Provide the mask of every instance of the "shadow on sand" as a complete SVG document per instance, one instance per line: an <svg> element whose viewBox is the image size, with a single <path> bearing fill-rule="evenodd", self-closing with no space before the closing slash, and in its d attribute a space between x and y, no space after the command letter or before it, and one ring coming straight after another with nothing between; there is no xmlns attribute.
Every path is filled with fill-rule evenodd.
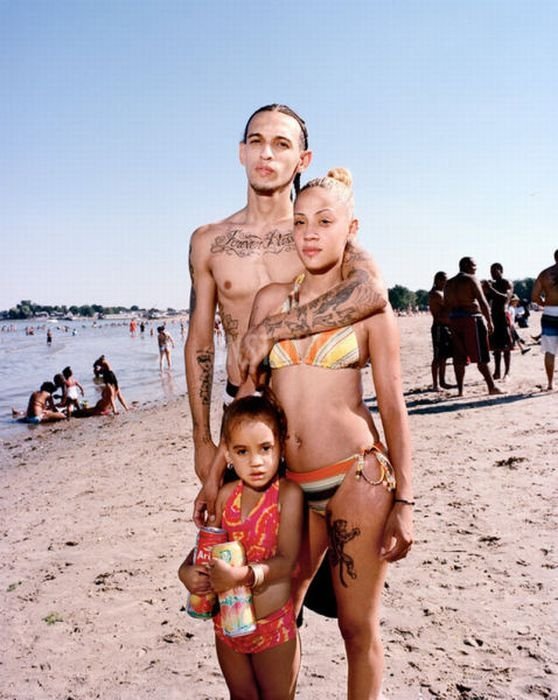
<svg viewBox="0 0 558 700"><path fill-rule="evenodd" d="M418 414L426 414L447 413L490 406L513 403L520 401L543 397L547 395L543 390L534 392L510 394L488 395L468 400L464 397L438 397L419 399L405 400L409 415ZM364 402L371 411L377 411L376 397L367 397ZM407 391L405 396L420 394L429 390L418 390Z"/></svg>

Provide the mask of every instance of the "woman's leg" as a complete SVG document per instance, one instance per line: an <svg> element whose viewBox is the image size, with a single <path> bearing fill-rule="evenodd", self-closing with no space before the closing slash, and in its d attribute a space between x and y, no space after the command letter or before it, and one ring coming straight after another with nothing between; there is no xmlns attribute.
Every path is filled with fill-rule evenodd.
<svg viewBox="0 0 558 700"><path fill-rule="evenodd" d="M290 700L295 697L296 684L300 667L300 644L298 636L278 646L253 655L252 662L260 692L260 700Z"/></svg>
<svg viewBox="0 0 558 700"><path fill-rule="evenodd" d="M348 700L375 700L380 697L384 663L379 624L380 599L386 572L387 564L379 558L385 522L392 505L392 496L383 485L372 486L362 477L357 481L353 465L334 497L329 502L327 519L330 538L330 561L333 583L338 606L339 625L345 644L348 660ZM374 455L368 455L363 473L374 481L378 479L380 468Z"/></svg>
<svg viewBox="0 0 558 700"><path fill-rule="evenodd" d="M252 666L250 656L235 651L216 637L216 648L218 660L230 694L231 700L259 700L259 693L255 675Z"/></svg>

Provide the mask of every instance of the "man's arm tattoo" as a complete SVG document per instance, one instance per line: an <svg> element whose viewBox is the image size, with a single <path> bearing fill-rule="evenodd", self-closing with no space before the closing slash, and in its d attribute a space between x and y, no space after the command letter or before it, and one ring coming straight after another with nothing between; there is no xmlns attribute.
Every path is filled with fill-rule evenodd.
<svg viewBox="0 0 558 700"><path fill-rule="evenodd" d="M196 361L200 371L199 376L200 380L199 387L199 396L203 405L209 406L211 401L211 392L213 379L214 359L214 351L198 351L196 355Z"/></svg>
<svg viewBox="0 0 558 700"><path fill-rule="evenodd" d="M292 309L291 311L269 317L262 322L268 337L276 341L286 338L299 338L319 332L349 325L364 319L363 309L379 310L385 306L385 299L381 293L374 290L370 284L368 275L363 271L355 271L351 277L316 299L306 304Z"/></svg>

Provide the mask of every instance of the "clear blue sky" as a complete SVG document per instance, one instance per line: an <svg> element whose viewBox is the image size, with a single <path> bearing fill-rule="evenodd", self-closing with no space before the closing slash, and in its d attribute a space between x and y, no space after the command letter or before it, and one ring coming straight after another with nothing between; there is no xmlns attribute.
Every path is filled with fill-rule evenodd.
<svg viewBox="0 0 558 700"><path fill-rule="evenodd" d="M552 0L434 0L290 1L205 0L180 2L135 0L0 1L0 227L1 241L0 308L8 308L25 297L42 304L96 303L185 308L188 301L187 251L190 233L201 224L220 219L243 206L246 192L244 172L237 161L237 146L247 116L257 107L273 101L288 103L307 120L314 157L309 176L322 175L330 166L343 165L353 171L361 241L376 256L388 284L428 289L437 270L455 273L460 256L475 256L481 276L487 276L490 263L500 260L509 278L533 276L550 263L558 241L558 4Z"/></svg>

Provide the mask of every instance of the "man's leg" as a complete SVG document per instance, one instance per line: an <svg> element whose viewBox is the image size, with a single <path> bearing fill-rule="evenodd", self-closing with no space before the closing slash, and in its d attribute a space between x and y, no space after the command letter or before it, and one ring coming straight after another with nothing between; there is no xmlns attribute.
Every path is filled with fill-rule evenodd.
<svg viewBox="0 0 558 700"><path fill-rule="evenodd" d="M553 380L555 360L555 355L546 351L544 361L547 378L548 381L547 390L553 390Z"/></svg>
<svg viewBox="0 0 558 700"><path fill-rule="evenodd" d="M487 363L478 363L478 369L481 374L485 380L490 394L500 394L503 392L495 386L494 381L491 375Z"/></svg>
<svg viewBox="0 0 558 700"><path fill-rule="evenodd" d="M458 390L458 396L463 396L463 389L465 369L465 363L460 363L454 359L454 368Z"/></svg>
<svg viewBox="0 0 558 700"><path fill-rule="evenodd" d="M508 348L508 350L504 350L503 354L504 358L504 379L508 376L510 372L511 362L511 352Z"/></svg>
<svg viewBox="0 0 558 700"><path fill-rule="evenodd" d="M494 353L495 370L493 375L493 379L497 380L501 378L501 350L495 350ZM480 370L480 363L479 368Z"/></svg>

